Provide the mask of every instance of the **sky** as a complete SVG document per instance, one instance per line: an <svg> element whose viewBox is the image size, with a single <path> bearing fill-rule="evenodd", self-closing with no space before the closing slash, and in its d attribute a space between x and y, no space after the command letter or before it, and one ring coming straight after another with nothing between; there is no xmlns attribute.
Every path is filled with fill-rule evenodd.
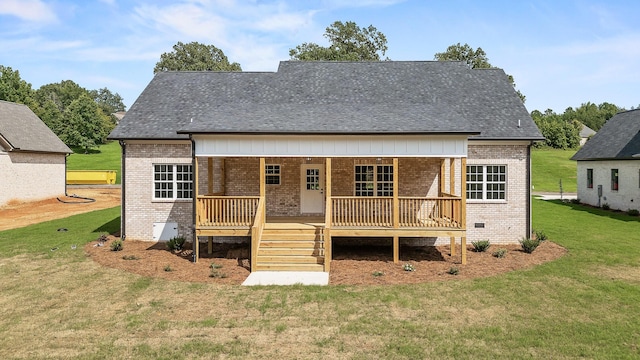
<svg viewBox="0 0 640 360"><path fill-rule="evenodd" d="M608 102L627 109L640 106L640 1L632 0L495 0L246 0L0 0L0 64L19 71L21 77L36 89L45 84L71 80L88 89L106 88L121 95L128 109L153 77L153 69L163 53L172 51L174 43L195 41L222 49L231 62L239 62L244 71L277 71L279 62L289 60L289 49L305 42L313 42L326 46L325 29L335 21L352 21L361 27L374 26L388 38L386 56L392 60L433 60L436 53L445 51L448 46L459 43L482 48L493 66L501 68L514 77L517 87L526 97L525 105L529 111L551 109L559 113L587 102L598 103Z"/></svg>

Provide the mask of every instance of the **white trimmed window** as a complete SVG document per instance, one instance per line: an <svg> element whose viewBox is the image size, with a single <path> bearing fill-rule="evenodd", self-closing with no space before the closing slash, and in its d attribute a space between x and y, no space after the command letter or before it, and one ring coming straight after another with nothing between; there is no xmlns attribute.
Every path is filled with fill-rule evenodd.
<svg viewBox="0 0 640 360"><path fill-rule="evenodd" d="M393 196L393 165L355 165L355 188L354 190L355 196Z"/></svg>
<svg viewBox="0 0 640 360"><path fill-rule="evenodd" d="M506 165L467 165L466 183L467 199L472 200L506 200Z"/></svg>
<svg viewBox="0 0 640 360"><path fill-rule="evenodd" d="M280 165L276 164L268 164L266 165L265 166L265 183L269 185L280 185L281 181L281 169Z"/></svg>
<svg viewBox="0 0 640 360"><path fill-rule="evenodd" d="M154 167L154 199L168 199L172 200L181 199L191 199L193 196L193 179L192 164L156 164Z"/></svg>

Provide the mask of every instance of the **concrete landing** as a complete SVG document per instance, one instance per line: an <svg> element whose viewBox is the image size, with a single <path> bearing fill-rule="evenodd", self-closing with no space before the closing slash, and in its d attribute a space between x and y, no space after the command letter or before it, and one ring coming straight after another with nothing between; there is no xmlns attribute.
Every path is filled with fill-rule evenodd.
<svg viewBox="0 0 640 360"><path fill-rule="evenodd" d="M304 272L282 271L256 271L251 273L242 284L244 286L267 285L293 285L297 284L306 285L328 285L329 281L329 273L325 272Z"/></svg>

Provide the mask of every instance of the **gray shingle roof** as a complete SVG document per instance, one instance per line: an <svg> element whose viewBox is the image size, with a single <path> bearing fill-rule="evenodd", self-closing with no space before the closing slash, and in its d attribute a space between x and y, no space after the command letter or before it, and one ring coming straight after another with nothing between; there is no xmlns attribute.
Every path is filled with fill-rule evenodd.
<svg viewBox="0 0 640 360"><path fill-rule="evenodd" d="M287 61L281 63L277 72L168 72L158 73L136 101L109 137L115 139L165 139L188 138L187 133L317 133L340 134L365 133L455 133L478 134L477 138L542 139L541 135L503 71L499 69L472 70L460 62L309 62Z"/></svg>
<svg viewBox="0 0 640 360"><path fill-rule="evenodd" d="M640 109L618 113L608 120L604 125L572 158L572 160L630 159L640 159Z"/></svg>
<svg viewBox="0 0 640 360"><path fill-rule="evenodd" d="M595 135L596 133L594 130L583 124L582 123L581 131L580 129L579 136L582 138L587 138L587 137Z"/></svg>
<svg viewBox="0 0 640 360"><path fill-rule="evenodd" d="M67 147L47 126L44 122L33 113L26 105L3 101L0 100L0 137L8 143L9 147L8 151L26 151L39 152L62 153L72 153L72 150Z"/></svg>

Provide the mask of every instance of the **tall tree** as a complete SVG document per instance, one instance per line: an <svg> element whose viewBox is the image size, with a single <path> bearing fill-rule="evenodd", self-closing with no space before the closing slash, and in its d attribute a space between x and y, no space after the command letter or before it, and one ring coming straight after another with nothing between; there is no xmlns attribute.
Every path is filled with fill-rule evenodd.
<svg viewBox="0 0 640 360"><path fill-rule="evenodd" d="M64 122L62 126L63 130L59 137L68 145L84 148L86 154L89 148L96 146L98 144L103 143L109 131L113 128L109 119L102 111L94 100L88 94L84 93L70 103L65 109L63 114Z"/></svg>
<svg viewBox="0 0 640 360"><path fill-rule="evenodd" d="M114 113L121 111L125 111L126 107L123 102L123 98L117 93L113 93L105 87L97 90L93 90L89 91L89 95L92 97L104 114L109 117L113 125L117 125L118 120Z"/></svg>
<svg viewBox="0 0 640 360"><path fill-rule="evenodd" d="M475 50L467 44L462 45L458 43L448 47L446 51L434 54L434 59L440 61L464 61L471 69L480 68L494 68L489 62L488 58L484 50L479 47ZM526 97L518 90L515 91L524 103L526 101ZM507 75L511 83L514 87L516 86L515 81L512 75Z"/></svg>
<svg viewBox="0 0 640 360"><path fill-rule="evenodd" d="M230 63L227 57L222 50L212 45L207 45L196 42L191 42L186 44L179 42L173 46L174 51L162 54L154 69L154 74L163 71L242 71L240 64L236 62Z"/></svg>
<svg viewBox="0 0 640 360"><path fill-rule="evenodd" d="M41 86L35 93L36 100L41 104L43 104L48 100L52 101L58 108L60 112L64 112L65 110L71 103L82 95L89 95L88 90L82 87L73 81L71 80L64 80L58 83L52 83Z"/></svg>
<svg viewBox="0 0 640 360"><path fill-rule="evenodd" d="M27 82L21 78L18 70L14 70L10 67L0 65L0 100L19 103L27 105L32 109L34 109L36 102L34 98L34 92L30 83Z"/></svg>
<svg viewBox="0 0 640 360"><path fill-rule="evenodd" d="M365 28L361 28L354 22L345 22L337 21L327 27L324 36L331 43L327 48L314 43L304 43L295 47L294 49L290 49L289 54L292 60L313 61L381 61L387 50L387 40L384 34L371 25Z"/></svg>

